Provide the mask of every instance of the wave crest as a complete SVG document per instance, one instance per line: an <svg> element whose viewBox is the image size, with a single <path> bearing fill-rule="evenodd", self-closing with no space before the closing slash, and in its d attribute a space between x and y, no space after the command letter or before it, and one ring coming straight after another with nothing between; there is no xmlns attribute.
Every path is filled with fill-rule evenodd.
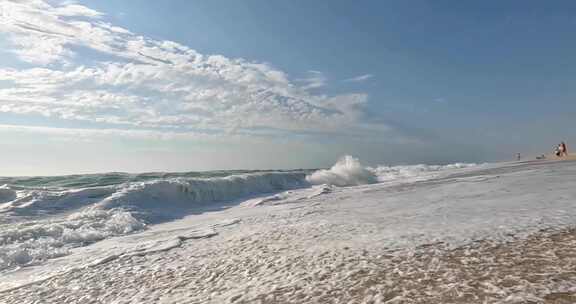
<svg viewBox="0 0 576 304"><path fill-rule="evenodd" d="M157 173L158 178L110 184L108 179L97 186L70 188L53 188L10 185L0 186L0 273L22 266L35 264L44 260L67 255L71 248L82 246L108 238L142 230L149 224L180 218L198 210L198 206L215 202L228 202L246 198L250 196L324 184L343 187L393 181L405 182L433 178L440 171L468 167L472 164L456 164L444 166L431 166L423 165L368 168L362 165L359 160L351 156L344 156L329 169L316 171L308 175L308 171L263 171L216 177L200 178L178 176L163 177ZM319 191L300 197L312 197L329 192L331 188L320 187ZM283 197L273 197L273 200L290 200L294 193L290 193ZM66 178L59 177L60 183L66 183ZM265 199L258 204L267 203ZM83 179L79 176L71 179Z"/></svg>
<svg viewBox="0 0 576 304"><path fill-rule="evenodd" d="M342 187L345 186L352 186L376 183L378 180L374 172L370 171L362 165L358 159L348 155L338 159L337 163L327 170L319 170L307 176L307 180L312 184L328 184Z"/></svg>
<svg viewBox="0 0 576 304"><path fill-rule="evenodd" d="M71 248L82 246L108 238L138 231L151 224L183 217L200 204L235 200L252 195L274 192L308 186L304 172L268 172L235 175L212 178L173 178L139 182L132 182L110 186L64 190L36 188L32 189L6 186L0 187L0 274L4 271L27 265L32 265L49 259L67 255ZM32 221L21 221L19 217L39 219Z"/></svg>

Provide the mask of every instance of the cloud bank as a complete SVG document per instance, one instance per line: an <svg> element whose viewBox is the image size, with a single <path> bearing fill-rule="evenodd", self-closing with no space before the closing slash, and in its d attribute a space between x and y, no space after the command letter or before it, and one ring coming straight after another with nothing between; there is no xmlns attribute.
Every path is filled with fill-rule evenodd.
<svg viewBox="0 0 576 304"><path fill-rule="evenodd" d="M119 129L153 130L157 132L180 132L210 135L234 133L257 136L264 134L310 132L347 134L370 130L383 131L388 129L385 125L366 123L364 114L368 98L363 92L331 96L311 93L311 89L319 89L326 84L326 77L319 71L309 71L307 78L293 80L284 72L268 64L216 55L206 55L173 41L151 39L106 22L105 14L78 4L67 2L56 3L39 0L19 1L0 1L0 33L8 43L7 49L30 68L0 68L0 113L30 117L47 117L53 120L84 122ZM359 81L372 75L356 77ZM95 52L102 56L87 56Z"/></svg>

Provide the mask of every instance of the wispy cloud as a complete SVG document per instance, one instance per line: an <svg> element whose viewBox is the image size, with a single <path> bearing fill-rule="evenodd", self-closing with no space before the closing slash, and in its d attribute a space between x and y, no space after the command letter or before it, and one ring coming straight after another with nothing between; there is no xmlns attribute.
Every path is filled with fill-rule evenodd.
<svg viewBox="0 0 576 304"><path fill-rule="evenodd" d="M346 82L363 82L374 77L372 74L365 74L354 77L343 80Z"/></svg>
<svg viewBox="0 0 576 304"><path fill-rule="evenodd" d="M295 80L305 85L302 88L306 90L311 89L318 88L322 87L326 85L327 79L323 73L319 71L316 71L312 70L307 72L307 77Z"/></svg>
<svg viewBox="0 0 576 304"><path fill-rule="evenodd" d="M52 3L40 0L20 1L3 0L0 4L0 32L8 37L11 52L21 60L36 66L28 69L0 68L0 81L11 85L0 87L0 112L22 115L48 117L58 120L70 120L104 124L111 128L152 129L162 132L202 132L206 134L228 134L232 131L241 133L260 128L280 131L347 132L354 129L365 128L364 111L367 100L367 94L345 94L333 96L311 93L310 89L325 87L326 77L320 71L309 71L307 77L293 80L284 72L264 63L229 58L219 55L206 55L173 41L151 39L106 22L105 14L73 2ZM89 63L77 60L84 48L107 55L108 60ZM365 81L373 76L368 74L352 78L346 81Z"/></svg>

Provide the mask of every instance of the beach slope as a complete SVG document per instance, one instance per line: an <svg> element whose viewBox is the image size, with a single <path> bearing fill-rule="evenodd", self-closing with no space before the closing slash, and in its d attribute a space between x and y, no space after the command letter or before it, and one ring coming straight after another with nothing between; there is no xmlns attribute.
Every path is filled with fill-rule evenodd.
<svg viewBox="0 0 576 304"><path fill-rule="evenodd" d="M427 180L381 183L351 187L319 187L251 199L228 208L190 215L178 220L156 225L141 233L108 239L77 250L71 255L2 275L0 303L576 303L576 238L573 230L576 222L576 162L543 162L483 165L443 174Z"/></svg>

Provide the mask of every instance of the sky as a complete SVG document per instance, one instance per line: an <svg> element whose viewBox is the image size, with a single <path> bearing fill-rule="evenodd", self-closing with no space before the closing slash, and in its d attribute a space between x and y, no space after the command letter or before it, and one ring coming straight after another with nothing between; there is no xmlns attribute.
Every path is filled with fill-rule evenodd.
<svg viewBox="0 0 576 304"><path fill-rule="evenodd" d="M576 1L463 1L451 0L375 1L305 0L277 1L173 0L169 1L115 0L58 1L42 0L0 1L0 175L48 175L99 172L192 171L228 169L314 168L330 166L342 155L354 155L368 165L499 161L512 159L517 152L532 156L550 152L561 140L576 144L576 77Z"/></svg>

